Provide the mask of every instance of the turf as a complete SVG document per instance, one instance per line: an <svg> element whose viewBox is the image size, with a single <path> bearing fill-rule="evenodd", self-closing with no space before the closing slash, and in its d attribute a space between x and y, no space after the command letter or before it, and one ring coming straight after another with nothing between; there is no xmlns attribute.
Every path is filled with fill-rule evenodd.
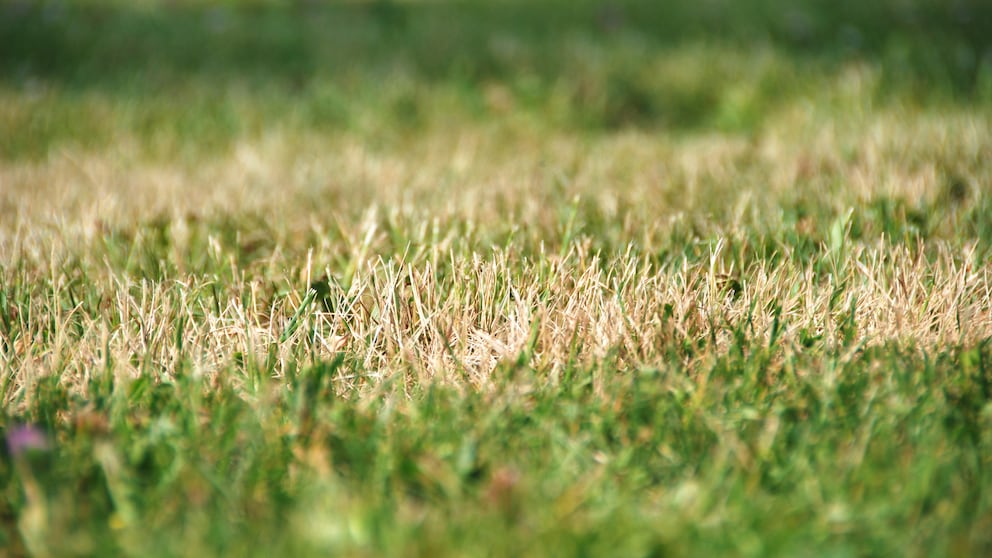
<svg viewBox="0 0 992 558"><path fill-rule="evenodd" d="M979 1L515 2L193 2L0 2L0 430L0 554L15 556L447 556L982 556L992 553L992 73L992 10Z"/></svg>

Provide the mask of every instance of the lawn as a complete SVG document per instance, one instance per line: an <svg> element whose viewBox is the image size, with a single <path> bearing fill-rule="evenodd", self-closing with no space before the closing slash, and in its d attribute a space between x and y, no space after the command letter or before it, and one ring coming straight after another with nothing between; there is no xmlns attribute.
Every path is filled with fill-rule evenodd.
<svg viewBox="0 0 992 558"><path fill-rule="evenodd" d="M433 1L0 1L0 556L992 556L992 7L981 0Z"/></svg>

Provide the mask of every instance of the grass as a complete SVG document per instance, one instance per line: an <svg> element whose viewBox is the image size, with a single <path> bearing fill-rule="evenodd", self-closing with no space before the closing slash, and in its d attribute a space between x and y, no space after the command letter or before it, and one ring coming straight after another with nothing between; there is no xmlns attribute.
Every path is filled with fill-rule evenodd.
<svg viewBox="0 0 992 558"><path fill-rule="evenodd" d="M986 33L992 12L980 2L639 2L177 2L78 2L0 3L0 427L8 444L0 459L0 555L206 555L983 556L992 550L992 288L992 46Z"/></svg>

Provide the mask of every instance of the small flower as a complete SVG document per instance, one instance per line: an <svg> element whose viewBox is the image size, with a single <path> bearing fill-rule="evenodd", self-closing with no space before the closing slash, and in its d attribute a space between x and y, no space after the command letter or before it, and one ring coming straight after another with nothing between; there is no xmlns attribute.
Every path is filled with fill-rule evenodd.
<svg viewBox="0 0 992 558"><path fill-rule="evenodd" d="M6 442L9 453L15 457L29 451L45 451L50 449L50 443L47 435L40 428L30 425L24 425L11 428L6 435Z"/></svg>

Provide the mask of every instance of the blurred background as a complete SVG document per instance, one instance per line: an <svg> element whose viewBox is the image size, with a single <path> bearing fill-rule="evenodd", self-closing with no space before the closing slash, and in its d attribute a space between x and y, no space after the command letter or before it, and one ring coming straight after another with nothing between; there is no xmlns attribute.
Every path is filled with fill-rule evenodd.
<svg viewBox="0 0 992 558"><path fill-rule="evenodd" d="M0 159L34 161L62 148L90 150L125 144L142 157L195 160L222 152L238 141L274 131L356 137L373 144L401 141L428 130L498 121L508 134L529 135L550 131L597 135L632 129L671 134L714 131L745 135L758 133L769 117L808 101L844 103L835 86L839 74L865 68L872 78L856 99L859 104L939 107L963 105L984 110L992 104L992 2L977 0L683 0L668 1L576 0L347 1L15 0L0 2Z"/></svg>

